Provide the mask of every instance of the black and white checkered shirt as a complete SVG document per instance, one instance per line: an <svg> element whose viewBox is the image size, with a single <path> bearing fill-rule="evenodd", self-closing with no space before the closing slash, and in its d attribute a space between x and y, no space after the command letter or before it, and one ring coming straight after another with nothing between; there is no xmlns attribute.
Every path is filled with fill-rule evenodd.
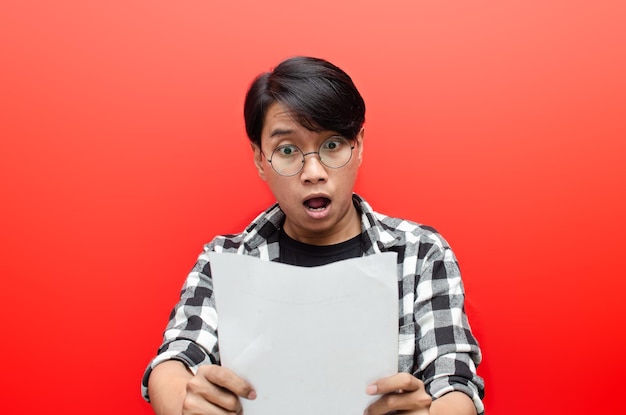
<svg viewBox="0 0 626 415"><path fill-rule="evenodd" d="M448 244L434 229L405 220L389 217L376 212L359 196L354 193L353 200L361 213L362 227L362 242L364 255L386 252L396 252L399 287L399 371L411 373L425 383L428 393L435 398L454 390L466 393L473 401L479 414L484 412L482 401L484 382L475 371L481 360L481 350L471 331L464 309L464 289L456 259ZM230 252L253 256L270 261L279 261L279 232L285 217L278 205L274 205L257 217L241 234L217 236L205 246L183 287L180 300L173 310L157 355L146 369L142 383L142 392L145 399L149 400L147 389L148 378L153 368L161 362L172 359L180 360L194 373L200 365L220 363L217 336L218 317L215 308L211 275L207 252Z"/></svg>

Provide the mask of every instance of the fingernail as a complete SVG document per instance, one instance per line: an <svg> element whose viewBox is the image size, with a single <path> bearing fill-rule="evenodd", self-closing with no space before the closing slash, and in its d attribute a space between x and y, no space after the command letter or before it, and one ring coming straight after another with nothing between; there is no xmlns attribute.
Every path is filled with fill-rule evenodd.
<svg viewBox="0 0 626 415"><path fill-rule="evenodd" d="M256 399L257 395L255 391L254 390L250 392L247 397L249 400L253 400Z"/></svg>
<svg viewBox="0 0 626 415"><path fill-rule="evenodd" d="M366 388L366 393L370 395L376 394L377 390L377 386L374 384L370 385Z"/></svg>

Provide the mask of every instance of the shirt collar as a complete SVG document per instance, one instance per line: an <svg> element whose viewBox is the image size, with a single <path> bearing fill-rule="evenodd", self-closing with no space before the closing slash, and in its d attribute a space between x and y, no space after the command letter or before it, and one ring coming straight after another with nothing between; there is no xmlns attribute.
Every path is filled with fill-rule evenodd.
<svg viewBox="0 0 626 415"><path fill-rule="evenodd" d="M372 208L362 197L353 192L353 200L361 214L361 219L363 235L367 242L365 252L366 255L383 252L397 244L400 238L396 234L389 231L389 227L384 225L382 221L386 216L376 212ZM285 218L285 214L276 203L259 215L255 219L246 229L242 245L247 250L252 250L257 249L269 241L277 239L277 232L281 228Z"/></svg>

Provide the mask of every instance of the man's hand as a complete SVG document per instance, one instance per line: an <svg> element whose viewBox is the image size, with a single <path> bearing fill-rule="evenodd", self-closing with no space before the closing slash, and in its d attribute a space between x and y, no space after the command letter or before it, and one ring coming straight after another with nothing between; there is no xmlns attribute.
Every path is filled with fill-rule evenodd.
<svg viewBox="0 0 626 415"><path fill-rule="evenodd" d="M148 387L150 402L156 415L175 415L240 413L241 409L239 398L256 399L256 393L248 382L236 375L231 371L220 366L214 365L201 366L195 376L186 368L182 362L175 360L169 360L157 365L150 375Z"/></svg>
<svg viewBox="0 0 626 415"><path fill-rule="evenodd" d="M366 388L366 393L370 395L382 395L379 399L370 405L366 410L366 415L380 415L398 412L403 414L422 415L429 415L432 398L426 392L423 382L408 373L399 373L392 376L381 379L370 385Z"/></svg>
<svg viewBox="0 0 626 415"><path fill-rule="evenodd" d="M183 403L183 415L207 414L205 415L233 413L239 414L242 410L239 396L251 400L256 398L256 393L250 384L230 370L221 366L215 365L204 365L199 368L195 376L187 382L186 393Z"/></svg>

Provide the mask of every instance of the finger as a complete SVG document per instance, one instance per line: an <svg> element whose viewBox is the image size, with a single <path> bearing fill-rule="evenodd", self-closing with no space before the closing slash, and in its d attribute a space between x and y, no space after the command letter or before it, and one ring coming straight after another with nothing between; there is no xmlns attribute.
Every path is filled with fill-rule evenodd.
<svg viewBox="0 0 626 415"><path fill-rule="evenodd" d="M249 382L235 374L234 372L227 368L217 365L207 365L199 367L198 374L202 376L211 383L221 387L235 394L235 395L249 399L256 399L256 393L252 386Z"/></svg>
<svg viewBox="0 0 626 415"><path fill-rule="evenodd" d="M380 379L366 387L366 393L370 395L383 395L388 393L407 392L415 391L424 388L423 382L415 377L407 373L399 373L388 377Z"/></svg>
<svg viewBox="0 0 626 415"><path fill-rule="evenodd" d="M405 393L389 393L384 395L368 407L366 411L367 415L379 415L391 413L406 413L417 414L423 412L427 414L433 399L422 389L416 391Z"/></svg>
<svg viewBox="0 0 626 415"><path fill-rule="evenodd" d="M238 396L226 389L222 387L210 382L202 376L196 376L188 381L186 394L184 404L185 413L204 413L211 414L226 411L235 413L241 411L241 405Z"/></svg>

